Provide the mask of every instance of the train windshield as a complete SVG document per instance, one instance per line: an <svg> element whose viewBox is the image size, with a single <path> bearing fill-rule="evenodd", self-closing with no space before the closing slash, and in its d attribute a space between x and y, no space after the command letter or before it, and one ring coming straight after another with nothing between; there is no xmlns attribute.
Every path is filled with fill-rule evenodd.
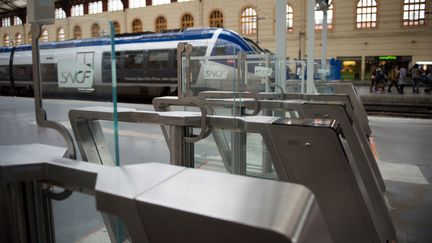
<svg viewBox="0 0 432 243"><path fill-rule="evenodd" d="M247 42L254 50L257 54L265 53L265 51L260 47L259 46L259 45L252 40L248 38L244 38Z"/></svg>

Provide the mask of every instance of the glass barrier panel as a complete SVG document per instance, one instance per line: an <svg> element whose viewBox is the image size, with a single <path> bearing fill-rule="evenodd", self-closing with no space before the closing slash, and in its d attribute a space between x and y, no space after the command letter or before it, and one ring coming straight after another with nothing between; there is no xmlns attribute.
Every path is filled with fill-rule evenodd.
<svg viewBox="0 0 432 243"><path fill-rule="evenodd" d="M213 131L212 136L195 144L195 168L203 169L213 171L237 174L270 179L277 179L269 152L260 135L251 133L230 131L225 129L217 129ZM243 141L246 142L236 148L236 143L238 139L242 139L243 134L245 136ZM230 146L223 146L227 144Z"/></svg>
<svg viewBox="0 0 432 243"><path fill-rule="evenodd" d="M40 60L40 74L42 86L43 107L47 115L47 119L55 122L57 127L65 129L75 141L77 159L87 160L92 163L102 164L106 166L116 166L120 165L119 143L117 117L117 97L128 96L128 92L137 89L128 84L138 82L138 76L136 72L143 68L146 63L144 50L130 51L124 47L124 37L114 37L114 26L108 19L93 17L88 19L82 18L91 26L92 38L81 38L82 34L79 29L74 30L75 39L65 40L65 32L60 28L57 33L58 41L50 42L47 37L47 30L43 27L41 36L39 40ZM98 239L92 242L123 242L127 238L127 234L122 230L122 222L112 217L109 221L107 216L97 212L92 198L78 193L73 193L71 197L63 201L53 201L53 211L55 235L59 242L88 242L92 239ZM16 66L22 74L22 79L31 79L31 52L24 47ZM64 146L52 139L48 144L59 146ZM113 229L108 234L107 229Z"/></svg>
<svg viewBox="0 0 432 243"><path fill-rule="evenodd" d="M55 122L67 130L75 140L77 159L86 158L79 149L79 145L85 143L91 139L91 134L85 138L83 124L76 122L71 122L69 115L71 110L87 109L91 107L97 107L114 117L113 102L113 83L111 63L111 54L112 50L110 37L111 31L108 19L95 17L89 18L83 16L82 21L90 26L94 37L88 38L81 38L82 34L80 29L76 27L76 38L67 40L67 36L62 28L58 29L57 41L51 41L46 37L47 30L45 26L42 27L42 34L39 40L40 62L40 73L42 88L43 107L47 115L47 119ZM96 125L95 129L99 128L103 130L114 129L113 119L109 119ZM124 54L117 50L115 62L118 70L123 70L124 60ZM111 158L109 165L114 165L115 153L115 147L106 145L105 149L107 157ZM31 51L23 51L20 55L23 63L27 60L31 62ZM100 137L104 141L114 140L114 132ZM118 83L122 83L123 77L118 77ZM57 142L52 144L50 145L65 146ZM122 71L118 71L117 76L122 75ZM99 163L101 161L89 161Z"/></svg>
<svg viewBox="0 0 432 243"><path fill-rule="evenodd" d="M237 77L237 56L233 55L229 55L225 56L203 57L191 57L190 64L190 89L193 96L200 96L200 92L211 91L234 91L238 90Z"/></svg>
<svg viewBox="0 0 432 243"><path fill-rule="evenodd" d="M111 242L101 213L96 210L96 203L94 197L78 192L73 192L71 196L66 199L61 201L51 200L53 215L54 232L55 236L55 242L59 243L80 242L99 242L103 243L107 242ZM56 192L57 191L65 190L63 188L55 187Z"/></svg>

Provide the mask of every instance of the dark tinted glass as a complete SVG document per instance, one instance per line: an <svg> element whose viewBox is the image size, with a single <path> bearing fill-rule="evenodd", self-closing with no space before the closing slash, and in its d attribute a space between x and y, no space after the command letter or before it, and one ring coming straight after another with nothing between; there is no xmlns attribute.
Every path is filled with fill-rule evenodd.
<svg viewBox="0 0 432 243"><path fill-rule="evenodd" d="M125 52L125 68L128 69L142 69L144 66L144 52L142 51L132 51L128 52Z"/></svg>
<svg viewBox="0 0 432 243"><path fill-rule="evenodd" d="M149 57L148 68L151 70L164 70L168 69L169 57L169 51L167 50L162 51L158 50L160 51L150 51L149 53Z"/></svg>

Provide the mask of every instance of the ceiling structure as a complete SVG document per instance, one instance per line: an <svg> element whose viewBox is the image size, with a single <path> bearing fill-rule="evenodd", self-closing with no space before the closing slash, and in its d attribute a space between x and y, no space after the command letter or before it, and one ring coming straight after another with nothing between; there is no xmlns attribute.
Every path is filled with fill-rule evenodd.
<svg viewBox="0 0 432 243"><path fill-rule="evenodd" d="M0 0L0 13L11 12L21 9L25 8L27 4L27 0Z"/></svg>

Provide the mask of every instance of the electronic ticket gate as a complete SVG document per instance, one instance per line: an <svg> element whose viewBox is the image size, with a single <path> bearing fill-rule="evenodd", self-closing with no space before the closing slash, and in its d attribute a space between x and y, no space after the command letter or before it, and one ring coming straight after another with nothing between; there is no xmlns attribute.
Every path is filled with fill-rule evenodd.
<svg viewBox="0 0 432 243"><path fill-rule="evenodd" d="M332 119L337 120L341 127L343 135L350 147L354 157L358 162L369 166L372 173L373 179L382 191L385 192L385 184L370 146L366 134L357 119L351 106L340 102L324 102L297 100L257 100L244 98L239 102L235 103L237 107L236 110L254 110L258 108L263 115L274 116L281 116L293 118L328 119ZM218 92L202 92L200 95L204 97L210 96L212 99L202 101L204 106L211 108L220 107L232 107L233 103L231 99L223 99L233 95L228 92L224 93ZM217 144L221 154L226 154L222 157L226 168L235 167L237 166L231 166L231 158L226 155L231 153L227 147L228 142L226 136L218 130L214 130L212 133ZM189 104L175 97L159 97L152 100L156 111L165 111L169 110L170 106L184 106ZM282 111L289 114L286 116L277 111ZM366 179L369 178L369 174L362 176ZM239 159L245 159L246 156L239 156ZM167 141L169 141L169 136L165 135ZM167 133L163 128L164 134ZM269 168L266 164L264 167Z"/></svg>
<svg viewBox="0 0 432 243"><path fill-rule="evenodd" d="M350 146L343 137L343 132L340 125L337 121L329 119L293 119L263 116L234 117L226 116L204 116L199 112L172 111L168 112L140 111L132 109L122 109L118 111L118 121L141 123L150 123L168 126L170 135L171 162L190 167L194 167L193 153L192 128L201 128L201 133L208 137L212 129L221 129L261 135L269 151L272 163L279 180L298 183L307 186L316 196L325 220L335 242L384 242L396 239L395 232L385 201L373 178L363 179L362 175L370 174L370 169L367 164L357 163L354 159ZM91 162L102 163L111 163L105 154L98 149L106 147L98 120L112 120L112 111L96 107L75 110L71 110L69 114L74 133L83 158L92 158ZM202 127L204 121L207 127ZM244 169L244 164L238 166Z"/></svg>
<svg viewBox="0 0 432 243"><path fill-rule="evenodd" d="M116 242L137 242L142 243L165 242L187 242L191 243L212 242L269 242L286 243L299 242L304 243L333 242L314 195L304 186L293 184L224 174L155 163L142 164L119 167L112 167L61 158L66 149L40 144L27 144L29 145L0 146L0 218L0 242L54 242L48 216L47 208L41 205L48 202L46 188L57 184L69 190L79 191L95 197L97 210L120 218L117 223L123 222L126 228L126 236L117 236Z"/></svg>
<svg viewBox="0 0 432 243"><path fill-rule="evenodd" d="M366 110L360 98L360 96L355 88L353 84L349 83L330 82L326 82L322 83L318 82L316 85L318 92L323 94L327 93L332 94L343 94L348 95L352 105L354 108L356 114L358 114L357 118L361 120L361 122L365 124L369 124L369 123ZM366 132L368 132L368 136L370 136L369 132L371 128Z"/></svg>
<svg viewBox="0 0 432 243"><path fill-rule="evenodd" d="M333 95L327 94L283 94L283 98L280 100L303 100L316 101L337 102L341 102L347 105L351 106L351 108L354 112L356 118L361 125L365 133L368 137L372 135L372 131L370 128L368 119L366 113L361 111L363 110L355 107L364 107L358 103L356 99L351 99L349 95L345 94L337 94ZM273 94L260 94L260 100L277 99L281 99L277 97L282 95L281 94L277 95Z"/></svg>

